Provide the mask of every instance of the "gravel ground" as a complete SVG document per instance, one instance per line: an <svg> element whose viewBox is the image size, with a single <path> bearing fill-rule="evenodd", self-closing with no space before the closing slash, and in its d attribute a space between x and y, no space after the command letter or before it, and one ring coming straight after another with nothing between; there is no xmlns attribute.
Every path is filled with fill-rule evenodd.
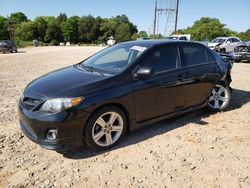
<svg viewBox="0 0 250 188"><path fill-rule="evenodd" d="M209 113L205 109L183 115L177 118L172 118L134 132L128 133L125 139L116 147L109 151L96 153L85 148L62 155L52 151L44 150L24 137L19 128L17 112L17 102L26 85L34 79L50 71L76 63L102 48L96 47L42 47L21 49L18 54L0 54L0 178L0 187L172 187L250 187L250 64L239 63L234 65L232 73L234 91L232 95L232 101L227 111L215 114Z"/></svg>

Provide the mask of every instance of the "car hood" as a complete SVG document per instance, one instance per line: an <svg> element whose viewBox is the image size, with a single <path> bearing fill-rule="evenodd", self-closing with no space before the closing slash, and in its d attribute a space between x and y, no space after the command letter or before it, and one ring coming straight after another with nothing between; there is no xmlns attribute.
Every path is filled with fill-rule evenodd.
<svg viewBox="0 0 250 188"><path fill-rule="evenodd" d="M40 96L44 96L41 98L70 97L75 97L82 96L88 93L92 89L100 86L104 84L103 82L108 81L109 76L99 75L99 73L91 72L84 70L80 70L74 67L75 66L71 66L47 74L33 81L26 87L25 93L34 93Z"/></svg>
<svg viewBox="0 0 250 188"><path fill-rule="evenodd" d="M208 43L208 46L211 47L219 45L221 43Z"/></svg>

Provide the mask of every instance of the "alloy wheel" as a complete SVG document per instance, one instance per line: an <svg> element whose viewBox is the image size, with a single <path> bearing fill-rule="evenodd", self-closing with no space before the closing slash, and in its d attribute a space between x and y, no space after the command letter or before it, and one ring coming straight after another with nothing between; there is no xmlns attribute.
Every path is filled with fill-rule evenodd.
<svg viewBox="0 0 250 188"><path fill-rule="evenodd" d="M94 125L92 129L92 137L94 142L99 146L109 146L115 143L121 136L123 131L124 125L124 123L122 117L116 112L112 112L114 111L105 113L102 115L96 120Z"/></svg>
<svg viewBox="0 0 250 188"><path fill-rule="evenodd" d="M227 105L229 98L229 94L226 88L220 85L216 85L212 91L211 96L210 94L208 105L213 109L218 110L223 108Z"/></svg>

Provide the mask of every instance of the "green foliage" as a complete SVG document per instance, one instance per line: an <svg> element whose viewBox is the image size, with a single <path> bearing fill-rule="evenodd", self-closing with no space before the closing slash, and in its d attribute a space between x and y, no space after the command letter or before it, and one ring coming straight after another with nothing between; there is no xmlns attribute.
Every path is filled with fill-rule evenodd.
<svg viewBox="0 0 250 188"><path fill-rule="evenodd" d="M191 34L193 40L202 41L207 40L211 40L217 37L237 36L237 33L227 28L225 28L225 24L223 24L218 20L220 19L206 17L202 17L201 19L196 21L192 26L185 29L178 30L177 34Z"/></svg>
<svg viewBox="0 0 250 188"><path fill-rule="evenodd" d="M245 32L241 32L239 35L240 38L245 41L250 41L250 28Z"/></svg>
<svg viewBox="0 0 250 188"><path fill-rule="evenodd" d="M148 37L148 35L146 31L141 31L137 34L139 34L139 37Z"/></svg>
<svg viewBox="0 0 250 188"><path fill-rule="evenodd" d="M161 34L157 34L154 36L155 35L150 35L150 37L148 38L153 39L163 39L165 37Z"/></svg>
<svg viewBox="0 0 250 188"><path fill-rule="evenodd" d="M94 42L98 39L100 27L100 25L93 16L89 15L90 16L84 16L81 18L80 19L78 25L78 36L80 41L85 43L89 43Z"/></svg>
<svg viewBox="0 0 250 188"><path fill-rule="evenodd" d="M131 40L131 38L130 27L128 23L123 23L117 27L116 30L116 36L117 42L127 41Z"/></svg>
<svg viewBox="0 0 250 188"><path fill-rule="evenodd" d="M37 31L36 30L36 24L35 26L34 22L28 21L30 22L23 22L19 24L16 28L15 33L15 37L16 41L33 41L33 40L36 36Z"/></svg>
<svg viewBox="0 0 250 188"><path fill-rule="evenodd" d="M51 18L47 18L47 28L45 34L44 40L49 43L53 41L53 45L54 44L58 45L61 40L62 40L61 29L60 23L58 23L56 19L53 17Z"/></svg>
<svg viewBox="0 0 250 188"><path fill-rule="evenodd" d="M0 40L8 39L9 38L9 34L8 33L6 23L5 25L6 18L5 18L1 16L0 17Z"/></svg>
<svg viewBox="0 0 250 188"><path fill-rule="evenodd" d="M15 22L16 24L20 24L20 23L28 21L28 20L25 14L21 12L15 12L17 13L12 13L10 16L10 20Z"/></svg>
<svg viewBox="0 0 250 188"><path fill-rule="evenodd" d="M71 17L66 20L66 21L61 23L61 28L63 37L65 42L70 41L68 42L78 43L78 25L79 17Z"/></svg>
<svg viewBox="0 0 250 188"><path fill-rule="evenodd" d="M60 13L60 14L57 18L57 19L61 24L61 22L65 22L67 19L67 15L64 13Z"/></svg>
<svg viewBox="0 0 250 188"><path fill-rule="evenodd" d="M35 17L37 18L34 21L35 26L36 24L37 34L37 39L39 39L41 41L45 41L46 31L48 26L47 26L48 24L45 18L46 17L42 17L43 16L39 17Z"/></svg>

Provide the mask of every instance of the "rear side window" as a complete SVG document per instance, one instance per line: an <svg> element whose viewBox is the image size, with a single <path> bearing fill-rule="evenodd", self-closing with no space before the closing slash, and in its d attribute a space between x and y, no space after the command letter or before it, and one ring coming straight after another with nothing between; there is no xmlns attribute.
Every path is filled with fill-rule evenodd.
<svg viewBox="0 0 250 188"><path fill-rule="evenodd" d="M211 62L215 62L215 59L211 52L210 53L207 49L206 53L207 52L208 61Z"/></svg>
<svg viewBox="0 0 250 188"><path fill-rule="evenodd" d="M235 42L239 42L239 40L235 38L233 38L232 41Z"/></svg>
<svg viewBox="0 0 250 188"><path fill-rule="evenodd" d="M173 69L175 69L178 67L179 57L177 47L173 45L168 46L160 47L146 55L143 59L141 63L141 66L152 67L156 73L165 71Z"/></svg>
<svg viewBox="0 0 250 188"><path fill-rule="evenodd" d="M206 51L207 50L203 47L198 45L185 45L181 48L183 48L184 58L184 66L188 66L197 65L201 64L209 62L208 61Z"/></svg>

